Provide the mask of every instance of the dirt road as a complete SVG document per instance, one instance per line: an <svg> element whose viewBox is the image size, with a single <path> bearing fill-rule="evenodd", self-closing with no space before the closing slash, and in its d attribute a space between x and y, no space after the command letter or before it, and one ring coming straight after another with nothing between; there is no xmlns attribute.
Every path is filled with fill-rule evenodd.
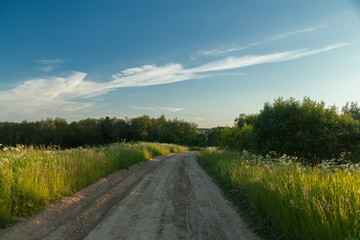
<svg viewBox="0 0 360 240"><path fill-rule="evenodd" d="M128 170L119 171L80 191L73 196L66 198L59 203L50 206L38 215L11 228L0 231L0 239L84 239L91 240L114 239L259 239L245 225L233 208L226 201L217 187L196 162L197 152L186 152L157 157L133 166Z"/></svg>

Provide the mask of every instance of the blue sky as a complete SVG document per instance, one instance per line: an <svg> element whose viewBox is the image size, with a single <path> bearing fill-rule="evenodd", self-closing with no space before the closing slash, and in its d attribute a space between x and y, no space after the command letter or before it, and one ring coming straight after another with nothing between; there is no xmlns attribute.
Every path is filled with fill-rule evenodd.
<svg viewBox="0 0 360 240"><path fill-rule="evenodd" d="M118 1L96 1L40 0L36 1L0 0L0 121L42 120L46 118L62 117L70 121L93 117L115 116L119 118L140 116L146 114L156 118L162 114L169 118L177 118L197 123L200 127L231 126L240 113L258 113L266 102L271 102L278 97L302 99L306 95L317 101L325 101L327 105L343 106L347 101L359 101L360 79L360 9L357 1L332 0L302 1L269 0L204 1L146 0Z"/></svg>

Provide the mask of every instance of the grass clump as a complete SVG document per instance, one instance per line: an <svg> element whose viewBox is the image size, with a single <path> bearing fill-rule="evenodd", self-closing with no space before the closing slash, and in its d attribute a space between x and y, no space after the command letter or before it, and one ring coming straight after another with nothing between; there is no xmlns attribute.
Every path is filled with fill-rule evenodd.
<svg viewBox="0 0 360 240"><path fill-rule="evenodd" d="M123 143L91 148L80 148L65 150L61 150L54 147L35 147L31 146L27 147L21 146L7 148L3 147L0 151L0 228L13 224L17 218L29 216L44 208L48 203L56 201L64 197L72 194L105 176L118 170L126 168L133 164L150 158L159 155L167 154L171 152L186 151L186 147L169 144L147 143L142 142L134 144Z"/></svg>
<svg viewBox="0 0 360 240"><path fill-rule="evenodd" d="M220 151L216 149L203 149L199 155L198 161L220 185L226 194L243 208L248 209L257 217L258 224L265 219L262 224L269 226L261 226L262 230L267 229L275 234L265 234L270 238L301 239L360 239L360 168L358 164L345 163L341 165L333 164L336 160L326 161L315 167L308 167L297 163L297 159L286 156L279 157L268 155L264 157L246 152L239 153L224 151Z"/></svg>

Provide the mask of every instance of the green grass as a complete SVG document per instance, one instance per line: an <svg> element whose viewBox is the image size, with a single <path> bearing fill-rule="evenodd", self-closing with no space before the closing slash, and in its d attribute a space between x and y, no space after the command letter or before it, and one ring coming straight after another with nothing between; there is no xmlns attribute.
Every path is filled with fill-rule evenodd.
<svg viewBox="0 0 360 240"><path fill-rule="evenodd" d="M3 148L0 152L0 228L13 224L18 218L30 216L44 208L48 203L56 201L64 197L72 194L105 176L118 170L126 168L133 164L150 158L159 155L164 155L172 152L187 151L186 147L171 144L143 143L131 144L121 143L102 147L90 148L81 148L66 150L61 150L54 148L41 148L19 146L15 148Z"/></svg>
<svg viewBox="0 0 360 240"><path fill-rule="evenodd" d="M316 167L306 167L296 163L296 159L285 156L279 157L253 155L247 152L239 153L230 152L213 149L205 149L200 152L198 161L219 184L227 195L244 209L256 216L258 225L264 224L269 226L259 228L263 230L267 229L266 238L303 239L360 239L360 168L358 164L346 164L335 166L335 160L327 161ZM274 232L273 237L269 232ZM261 218L266 220L261 222Z"/></svg>

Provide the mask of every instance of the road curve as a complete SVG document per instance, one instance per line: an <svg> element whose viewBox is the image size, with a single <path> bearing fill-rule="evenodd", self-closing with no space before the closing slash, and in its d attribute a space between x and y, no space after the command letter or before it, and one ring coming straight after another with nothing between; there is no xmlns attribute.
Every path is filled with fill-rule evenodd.
<svg viewBox="0 0 360 240"><path fill-rule="evenodd" d="M133 166L126 170L119 171L99 181L56 204L50 206L42 212L28 220L18 224L11 228L0 230L0 239L84 239L88 240L109 239L234 239L259 239L252 231L248 229L237 213L223 197L219 189L199 166L196 161L197 152L186 152L157 157Z"/></svg>

